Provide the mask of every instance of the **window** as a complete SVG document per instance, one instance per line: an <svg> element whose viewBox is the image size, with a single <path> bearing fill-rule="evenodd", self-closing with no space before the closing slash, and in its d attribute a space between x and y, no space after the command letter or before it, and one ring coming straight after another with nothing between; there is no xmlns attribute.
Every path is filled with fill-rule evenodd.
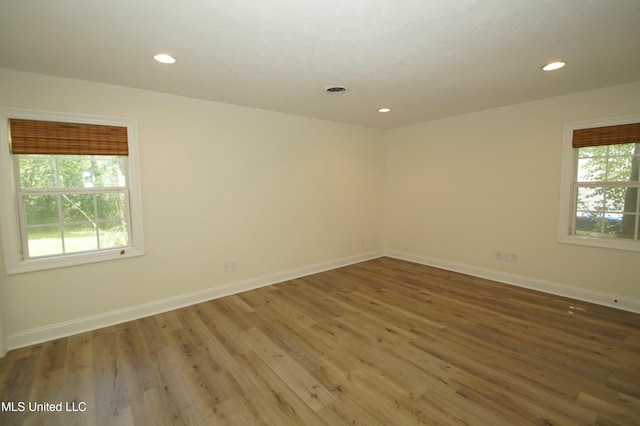
<svg viewBox="0 0 640 426"><path fill-rule="evenodd" d="M134 123L128 120L12 110L0 110L0 140L4 146L0 159L2 163L2 231L7 273L24 272L134 256L144 254L141 218L141 209L137 160L137 142Z"/></svg>
<svg viewBox="0 0 640 426"><path fill-rule="evenodd" d="M564 242L627 250L640 251L640 198L638 193L640 188L640 116L594 122L566 124L565 129L563 159L563 183L561 205L560 242Z"/></svg>

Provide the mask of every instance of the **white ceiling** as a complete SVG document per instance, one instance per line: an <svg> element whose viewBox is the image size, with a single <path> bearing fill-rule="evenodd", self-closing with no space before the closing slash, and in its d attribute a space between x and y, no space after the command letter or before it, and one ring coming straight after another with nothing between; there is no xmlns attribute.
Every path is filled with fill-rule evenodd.
<svg viewBox="0 0 640 426"><path fill-rule="evenodd" d="M640 0L0 0L0 67L134 87L374 127L388 128L521 102L640 80ZM567 61L565 69L545 74L539 68L554 59ZM161 65L151 58L160 51L177 57L177 64ZM339 96L323 92L329 85L345 85L349 91ZM388 114L377 113L380 107L393 108Z"/></svg>

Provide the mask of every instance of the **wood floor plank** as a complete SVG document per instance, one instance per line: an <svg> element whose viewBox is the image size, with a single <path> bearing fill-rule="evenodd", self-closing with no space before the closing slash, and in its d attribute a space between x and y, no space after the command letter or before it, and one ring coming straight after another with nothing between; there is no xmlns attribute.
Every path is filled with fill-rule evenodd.
<svg viewBox="0 0 640 426"><path fill-rule="evenodd" d="M257 329L267 333L271 341L287 353L287 355L308 370L313 370L323 363L328 355L333 349L329 346L321 347L321 343L314 339L306 329L307 325L300 325L296 322L292 322L286 315L287 314L275 309L273 305L260 307L258 311L259 315L251 315L251 320Z"/></svg>
<svg viewBox="0 0 640 426"><path fill-rule="evenodd" d="M257 409L256 416L269 425L275 424L290 425L317 424L324 424L306 402L300 399L295 390L289 387L286 383L267 363L264 358L251 351L243 356L247 370L242 372L236 372L233 378L238 381L238 387L242 389L242 393L246 404L255 405Z"/></svg>
<svg viewBox="0 0 640 426"><path fill-rule="evenodd" d="M254 350L269 366L298 396L302 400L312 409L317 412L324 406L328 405L335 397L326 389L301 365L288 356L287 352L274 343L264 334L256 329L252 329L246 336L254 348Z"/></svg>
<svg viewBox="0 0 640 426"><path fill-rule="evenodd" d="M634 425L640 418L640 315L389 258L380 258L121 324L9 352L0 362L0 425L332 425ZM81 404L85 411L48 412L15 409L19 402Z"/></svg>

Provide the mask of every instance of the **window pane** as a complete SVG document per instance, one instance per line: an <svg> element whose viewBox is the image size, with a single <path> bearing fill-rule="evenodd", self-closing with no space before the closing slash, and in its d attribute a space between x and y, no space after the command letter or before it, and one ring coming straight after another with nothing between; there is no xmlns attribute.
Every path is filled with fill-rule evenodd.
<svg viewBox="0 0 640 426"><path fill-rule="evenodd" d="M577 207L579 211L583 211L600 212L604 211L604 189L599 187L595 188L591 188L579 187L577 195Z"/></svg>
<svg viewBox="0 0 640 426"><path fill-rule="evenodd" d="M585 158L578 160L578 165L577 178L578 182L591 182L602 181L606 179L606 161L600 158Z"/></svg>
<svg viewBox="0 0 640 426"><path fill-rule="evenodd" d="M74 222L86 222L95 220L94 194L76 194L74 195L61 195L63 219L65 223Z"/></svg>
<svg viewBox="0 0 640 426"><path fill-rule="evenodd" d="M584 212L578 212L576 216L576 234L581 235L586 235L601 234L602 230L602 215L594 213Z"/></svg>
<svg viewBox="0 0 640 426"><path fill-rule="evenodd" d="M632 156L626 156L624 157L610 157L608 164L607 181L613 181L620 182L629 181L631 176L632 168Z"/></svg>
<svg viewBox="0 0 640 426"><path fill-rule="evenodd" d="M47 227L27 227L27 236L29 257L37 257L63 254L63 249L62 240L59 226L51 226Z"/></svg>
<svg viewBox="0 0 640 426"><path fill-rule="evenodd" d="M587 212L578 212L576 216L576 235L603 237L601 236L616 237L620 237L621 235L622 215L609 213L607 214L603 214Z"/></svg>
<svg viewBox="0 0 640 426"><path fill-rule="evenodd" d="M613 213L606 213L603 220L604 232L605 235L610 236L618 237L621 231L622 215Z"/></svg>
<svg viewBox="0 0 640 426"><path fill-rule="evenodd" d="M60 176L61 186L65 188L88 188L99 187L97 188L124 186L126 185L126 181L124 177L124 158L115 156L68 156L58 159L58 165Z"/></svg>
<svg viewBox="0 0 640 426"><path fill-rule="evenodd" d="M126 186L126 181L124 173L124 157L109 157L103 156L93 161L94 170L93 182L96 187L122 187Z"/></svg>
<svg viewBox="0 0 640 426"><path fill-rule="evenodd" d="M49 188L55 185L55 161L51 158L32 155L19 156L20 180L21 188L26 189Z"/></svg>
<svg viewBox="0 0 640 426"><path fill-rule="evenodd" d="M628 213L623 215L621 225L620 237L623 238L631 239L637 238L637 235L640 230L637 229L637 220L638 214L633 214Z"/></svg>
<svg viewBox="0 0 640 426"><path fill-rule="evenodd" d="M98 212L98 218L102 220L107 219L116 219L120 220L126 218L126 199L124 193L111 193L107 194L98 194L96 199Z"/></svg>
<svg viewBox="0 0 640 426"><path fill-rule="evenodd" d="M605 207L605 212L622 212L625 205L625 200L627 192L627 188L623 187L617 188L608 188L604 189Z"/></svg>
<svg viewBox="0 0 640 426"><path fill-rule="evenodd" d="M48 224L55 224L59 223L57 196L43 195L38 196L23 196L23 203L27 225Z"/></svg>
<svg viewBox="0 0 640 426"><path fill-rule="evenodd" d="M114 221L112 222L104 222L99 224L100 238L100 247L103 249L123 247L128 246L128 231L126 222L122 221Z"/></svg>
<svg viewBox="0 0 640 426"><path fill-rule="evenodd" d="M93 223L88 222L84 224L68 225L64 227L64 232L65 252L70 253L97 250L98 246L96 230Z"/></svg>
<svg viewBox="0 0 640 426"><path fill-rule="evenodd" d="M626 188L625 198L623 210L625 212L637 212L638 204L638 188Z"/></svg>
<svg viewBox="0 0 640 426"><path fill-rule="evenodd" d="M636 181L639 179L638 174L638 156L640 152L639 144L621 144L608 146L581 148L578 151L578 163L577 178L579 182L590 182L601 181L616 182Z"/></svg>
<svg viewBox="0 0 640 426"><path fill-rule="evenodd" d="M93 186L92 170L91 161L86 157L79 157L65 157L58 160L58 164L60 176L60 185L64 188L84 188Z"/></svg>
<svg viewBox="0 0 640 426"><path fill-rule="evenodd" d="M629 156L633 155L634 151L634 145L636 145L632 143L630 144L621 144L609 145L609 156Z"/></svg>
<svg viewBox="0 0 640 426"><path fill-rule="evenodd" d="M608 148L607 146L596 146L594 147L589 147L579 148L579 150L578 154L580 158L587 157L607 156Z"/></svg>

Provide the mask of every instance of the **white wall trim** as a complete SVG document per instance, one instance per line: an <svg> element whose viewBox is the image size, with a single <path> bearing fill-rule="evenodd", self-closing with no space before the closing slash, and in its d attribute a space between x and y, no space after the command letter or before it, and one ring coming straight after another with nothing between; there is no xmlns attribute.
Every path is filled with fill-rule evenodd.
<svg viewBox="0 0 640 426"><path fill-rule="evenodd" d="M593 291L558 283L474 266L460 263L437 259L400 251L390 250L385 252L385 256L398 259L474 276L520 287L605 306L636 313L640 313L640 300L631 299L611 294Z"/></svg>
<svg viewBox="0 0 640 426"><path fill-rule="evenodd" d="M105 327L165 312L262 287L313 274L377 258L384 255L384 251L373 251L363 254L329 261L261 277L252 278L160 300L128 308L121 309L42 327L36 328L5 336L7 349L11 350Z"/></svg>

